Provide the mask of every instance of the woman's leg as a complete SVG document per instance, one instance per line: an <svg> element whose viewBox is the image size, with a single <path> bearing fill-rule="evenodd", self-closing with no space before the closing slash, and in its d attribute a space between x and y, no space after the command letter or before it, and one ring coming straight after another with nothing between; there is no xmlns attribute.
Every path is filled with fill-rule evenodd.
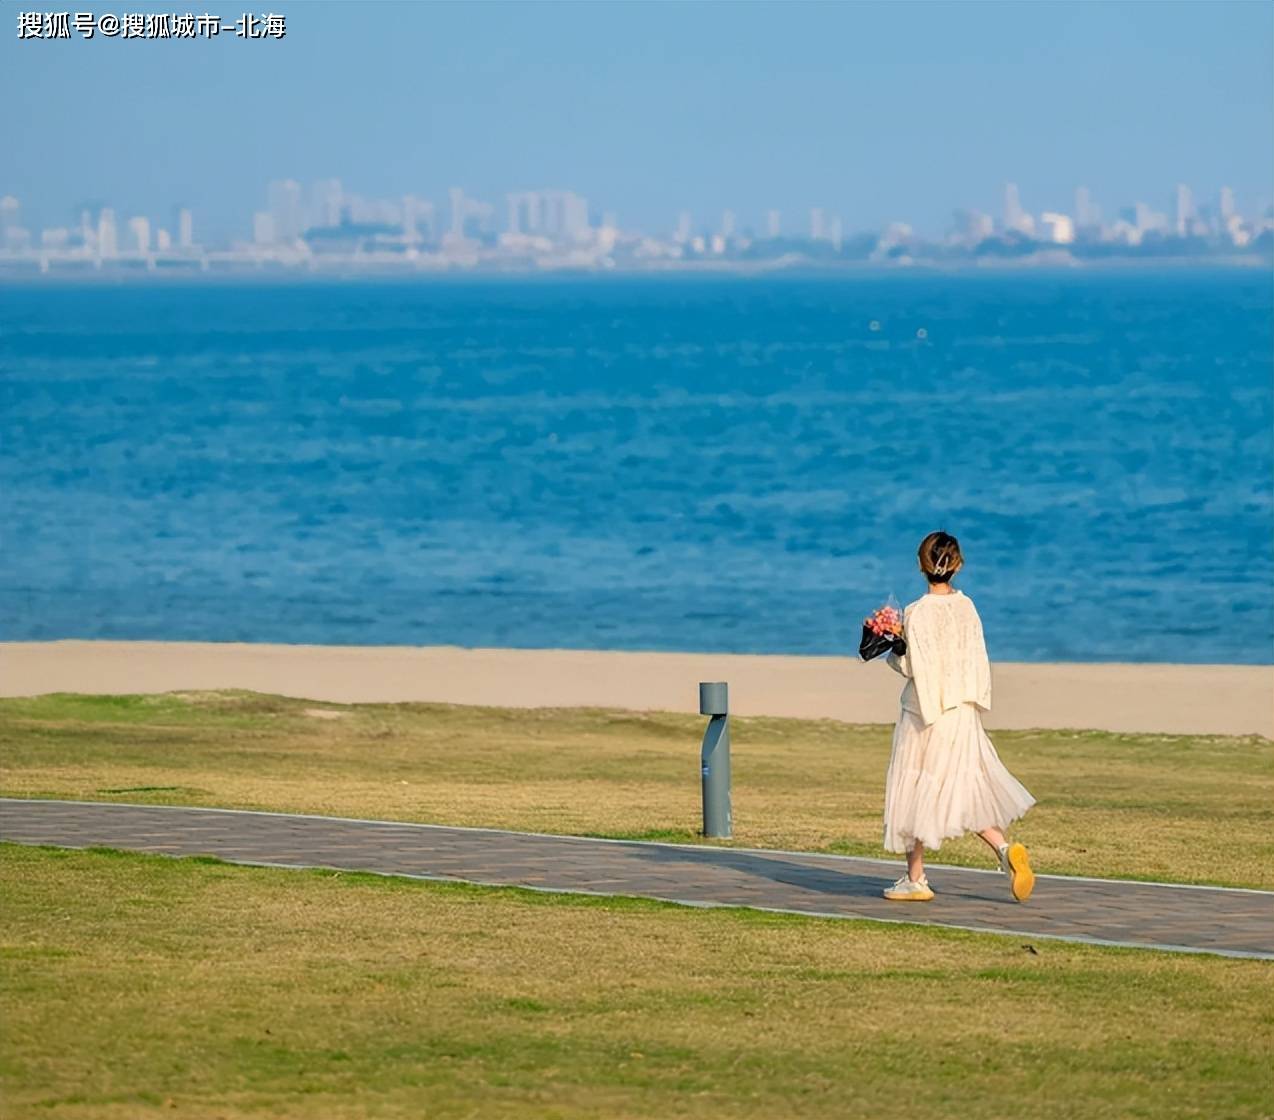
<svg viewBox="0 0 1274 1120"><path fill-rule="evenodd" d="M982 839L998 854L1001 847L1006 843L1006 839L1003 833L999 828L991 827L976 834Z"/></svg>
<svg viewBox="0 0 1274 1120"><path fill-rule="evenodd" d="M909 878L914 882L921 880L924 876L923 855L923 843L917 839L907 857Z"/></svg>

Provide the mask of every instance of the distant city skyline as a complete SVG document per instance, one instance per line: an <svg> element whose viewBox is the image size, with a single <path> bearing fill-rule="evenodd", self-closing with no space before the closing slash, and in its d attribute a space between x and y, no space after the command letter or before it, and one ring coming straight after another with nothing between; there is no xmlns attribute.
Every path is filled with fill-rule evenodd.
<svg viewBox="0 0 1274 1120"><path fill-rule="evenodd" d="M24 224L21 199L0 195L0 270L43 274L124 268L172 271L236 268L464 270L624 269L641 270L704 266L783 268L803 265L957 263L985 258L1049 264L1143 256L1205 259L1255 253L1268 257L1274 249L1274 206L1259 214L1246 214L1228 185L1206 202L1187 183L1176 184L1170 209L1158 210L1141 200L1107 209L1086 185L1075 188L1071 209L1032 211L1015 182L1004 183L999 213L959 208L941 237L926 237L903 221L875 230L848 230L840 215L816 206L784 223L781 210L767 210L763 233L739 224L735 211L723 208L714 221L698 222L689 211L681 210L671 231L624 228L611 210L599 210L574 191L557 188L506 192L502 204L472 197L461 187L450 188L445 206L413 194L375 200L347 191L337 178L308 183L290 179L270 181L263 193L267 203L248 217L249 234L220 243L196 236L193 210L175 206L168 222L117 213L114 207L82 208L75 223L35 230Z"/></svg>
<svg viewBox="0 0 1274 1120"><path fill-rule="evenodd" d="M243 215L269 209L262 182L333 180L369 199L414 195L444 209L452 187L507 212L507 195L542 184L559 186L614 214L620 227L669 233L685 210L696 226L715 225L728 208L736 228L765 236L775 210L785 226L806 225L812 209L849 230L879 230L901 221L929 238L943 235L955 210L998 212L1003 182L1014 181L1033 215L1071 213L1080 182L1109 206L1140 199L1154 211L1174 214L1176 183L1188 183L1201 201L1230 186L1248 213L1262 213L1274 195L1274 84L1268 47L1274 22L1270 4L1210 3L1069 4L375 4L275 4L287 16L287 37L257 42L22 42L11 27L1 31L0 193L21 199L28 226L71 227L85 207L166 220L173 204L189 208L209 241L251 236ZM238 19L239 9L211 3L205 9ZM127 10L161 10L162 4L130 3Z"/></svg>
<svg viewBox="0 0 1274 1120"><path fill-rule="evenodd" d="M837 241L848 235L883 231L848 226L842 216L821 205L793 213L770 207L756 223L741 219L737 210L722 206L706 216L682 208L660 227L646 229L624 224L612 208L596 205L570 189L546 188L507 191L496 201L474 198L461 186L450 187L442 201L408 193L380 199L364 197L335 178L304 184L295 179L272 180L259 195L263 205L243 216L230 236L203 236L201 243L222 248L247 241L262 245L295 240L308 230L349 225L395 225L411 240L438 241L446 234L462 238L471 222L484 232L571 239L600 227L687 243L696 236L759 239L786 238ZM940 234L968 239L1015 232L1036 240L1064 244L1076 239L1077 231L1094 230L1129 240L1121 227L1188 238L1193 232L1220 232L1246 220L1256 228L1267 228L1274 217L1274 205L1244 206L1228 184L1209 195L1184 182L1145 197L1170 199L1162 211L1143 198L1105 203L1086 184L1073 187L1072 206L1055 211L1026 205L1017 182L1006 182L999 206L954 208ZM127 221L168 233L173 245L192 246L193 210L179 203L169 207L171 231L156 214L131 215ZM0 251L14 248L15 232L39 246L41 229L26 229L19 216L24 201L0 192ZM80 206L68 228L118 209L94 202ZM903 218L884 227L884 231L904 226L916 236L928 236ZM43 233L57 232L57 227L44 227Z"/></svg>
<svg viewBox="0 0 1274 1120"><path fill-rule="evenodd" d="M871 229L849 226L841 215L820 204L793 213L769 206L752 221L727 205L704 215L680 208L664 225L644 229L632 223L626 225L613 208L595 204L570 189L554 188L508 190L493 201L474 198L461 186L451 186L440 200L409 193L378 200L350 190L342 178L330 178L304 185L297 179L273 179L258 198L259 207L243 215L229 233L205 238L208 243L229 243L246 239L261 242L296 238L306 227L381 222L409 224L424 220L436 234L443 213L450 233L459 234L466 219L480 219L485 226L513 233L571 233L593 226L608 226L687 240L693 233L745 234L751 238L793 236L819 240ZM1097 226L1130 208L1143 208L1142 217L1127 219L1144 230L1159 227L1144 215L1158 213L1178 236L1188 235L1188 218L1217 209L1227 218L1241 210L1254 220L1270 216L1271 204L1239 206L1235 190L1226 183L1210 194L1184 182L1103 208L1094 190L1083 184L1072 188L1073 206L1055 212L1035 207L1043 225L1060 216L1068 217L1075 228ZM954 207L940 233L947 232L979 214L1000 219L997 228L1035 236L1037 223L1016 182L1004 183L1001 206ZM79 221L84 213L115 206L96 201L79 206L72 216ZM189 223L191 208L178 202L168 208L174 216L181 210ZM900 214L892 224L903 223L923 233ZM22 201L9 194L8 205L18 205ZM1050 236L1043 240L1066 241L1068 236ZM154 213L140 216L160 225ZM263 222L270 222L269 233L263 236Z"/></svg>

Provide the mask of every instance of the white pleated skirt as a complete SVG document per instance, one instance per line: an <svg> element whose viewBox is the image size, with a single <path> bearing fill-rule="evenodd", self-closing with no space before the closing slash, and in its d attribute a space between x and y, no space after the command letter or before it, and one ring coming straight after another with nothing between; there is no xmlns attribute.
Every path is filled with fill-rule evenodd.
<svg viewBox="0 0 1274 1120"><path fill-rule="evenodd" d="M886 851L908 852L919 839L927 849L938 850L943 840L992 827L1004 828L1035 804L1035 798L1006 770L983 727L979 709L970 702L945 711L933 724L926 727L919 715L903 708L895 729L886 782L883 843Z"/></svg>

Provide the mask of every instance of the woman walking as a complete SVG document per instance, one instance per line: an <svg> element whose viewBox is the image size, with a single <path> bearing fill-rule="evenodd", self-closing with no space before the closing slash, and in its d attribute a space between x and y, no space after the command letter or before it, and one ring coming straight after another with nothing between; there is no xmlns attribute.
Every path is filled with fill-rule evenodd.
<svg viewBox="0 0 1274 1120"><path fill-rule="evenodd" d="M1026 902L1035 884L1026 848L1020 843L1009 843L1002 831L1035 803L1033 796L1005 769L983 727L980 713L991 708L990 668L980 618L971 599L950 584L964 562L957 539L941 531L926 535L918 550L920 568L929 583L929 591L908 605L903 612L903 638L886 657L892 668L906 677L887 775L884 816L884 848L907 855L908 873L883 892L888 900L925 902L935 897L924 873L924 849L938 850L945 839L975 832L995 851L1017 901Z"/></svg>

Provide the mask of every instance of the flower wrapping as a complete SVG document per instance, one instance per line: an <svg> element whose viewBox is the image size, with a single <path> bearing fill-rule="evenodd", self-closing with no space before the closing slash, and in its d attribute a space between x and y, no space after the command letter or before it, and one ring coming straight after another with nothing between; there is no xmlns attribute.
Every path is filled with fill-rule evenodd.
<svg viewBox="0 0 1274 1120"><path fill-rule="evenodd" d="M902 612L891 595L889 600L863 621L859 655L863 661L869 661L891 651L901 654L905 653L906 647L903 635Z"/></svg>

